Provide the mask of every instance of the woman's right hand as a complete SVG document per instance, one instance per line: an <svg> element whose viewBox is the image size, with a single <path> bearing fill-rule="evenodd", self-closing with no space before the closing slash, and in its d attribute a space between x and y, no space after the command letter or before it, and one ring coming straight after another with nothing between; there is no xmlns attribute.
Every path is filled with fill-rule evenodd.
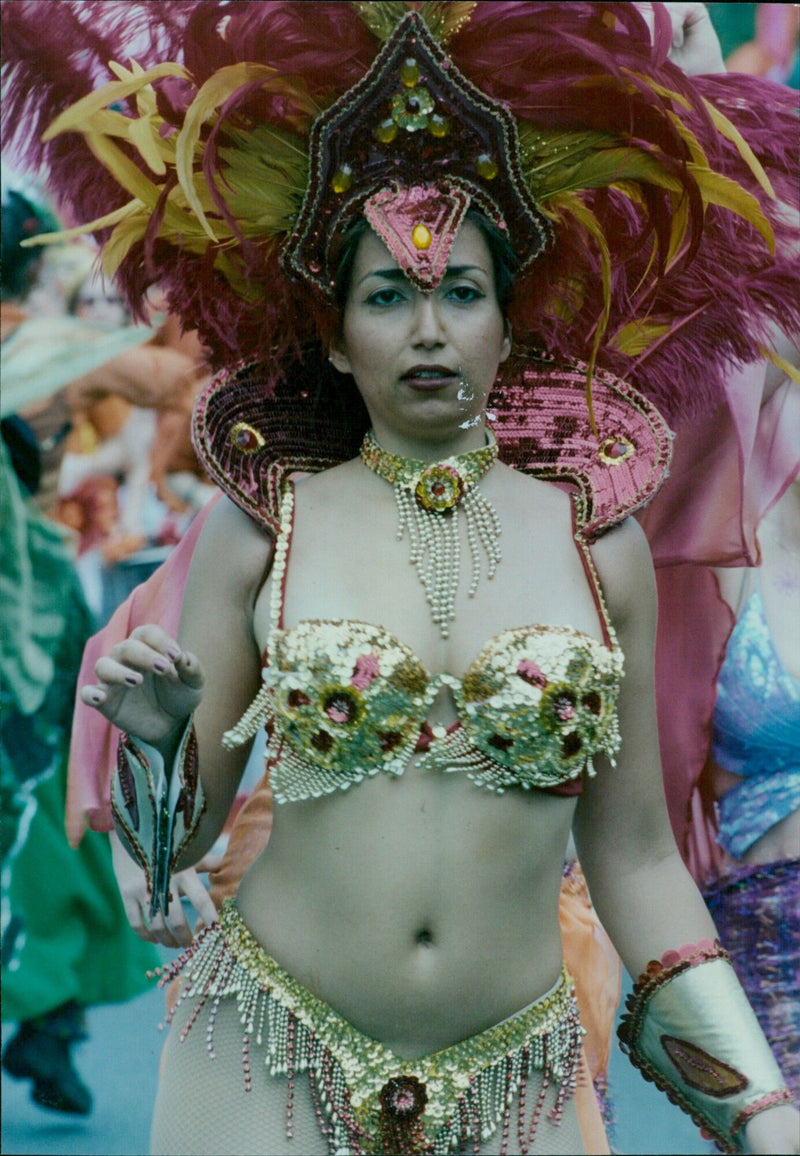
<svg viewBox="0 0 800 1156"><path fill-rule="evenodd" d="M81 700L96 709L117 727L144 741L157 746L177 733L201 701L205 675L198 658L185 650L158 625L149 624L137 627L127 639L113 648L111 656L100 658L95 665L96 683L81 687Z"/></svg>

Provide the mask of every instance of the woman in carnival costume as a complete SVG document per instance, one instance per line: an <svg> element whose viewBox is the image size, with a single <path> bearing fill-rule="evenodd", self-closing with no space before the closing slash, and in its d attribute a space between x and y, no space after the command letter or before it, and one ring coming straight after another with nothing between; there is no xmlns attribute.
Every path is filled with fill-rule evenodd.
<svg viewBox="0 0 800 1156"><path fill-rule="evenodd" d="M728 367L768 351L770 325L800 323L788 205L796 200L795 113L778 87L737 77L687 78L667 60L672 27L654 5L654 42L632 4L225 4L207 3L103 5L5 6L10 120L34 103L36 131L61 112L32 156L64 164L75 213L91 222L133 307L155 280L187 324L197 327L223 371L196 407L195 440L210 473L228 494L205 521L188 578L178 639L147 625L97 663L98 682L82 695L124 731L111 800L118 831L150 879L152 927L164 926L173 871L198 860L220 830L241 774L248 739L266 722L275 816L271 839L220 916L173 969L184 981L165 1055L152 1139L154 1151L511 1152L580 1151L572 1098L581 1031L558 940L557 892L570 827L600 916L637 983L621 1034L633 1060L728 1151L797 1151L797 1120L781 1077L673 841L662 796L652 694L654 602L649 550L630 515L655 494L670 461L669 417L704 414L721 399ZM117 79L65 109L119 53L123 34L138 62L110 65ZM769 125L751 110L769 102Z"/></svg>

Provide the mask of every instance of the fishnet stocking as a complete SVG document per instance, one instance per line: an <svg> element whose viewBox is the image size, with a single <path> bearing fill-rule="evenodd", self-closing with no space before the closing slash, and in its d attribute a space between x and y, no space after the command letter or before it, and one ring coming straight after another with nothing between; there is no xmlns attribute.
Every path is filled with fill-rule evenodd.
<svg viewBox="0 0 800 1156"><path fill-rule="evenodd" d="M327 1142L318 1124L305 1073L296 1077L294 1097L294 1139L286 1137L286 1079L269 1077L258 1048L251 1048L252 1091L245 1091L242 1064L242 1029L234 999L225 999L220 1005L214 1032L215 1061L210 1060L206 1048L207 1011L202 1012L184 1042L179 1042L180 1032L189 1016L191 999L179 1008L166 1042L151 1134L151 1152L159 1156L327 1156ZM566 1103L561 1124L556 1127L545 1118L555 1099L553 1089L548 1090L534 1145L527 1150L534 1156L576 1156L584 1151L573 1100ZM508 1156L518 1156L521 1150L516 1135L517 1100L511 1105ZM500 1129L480 1147L481 1156L497 1156L501 1143ZM537 1072L532 1074L527 1088L528 1118L539 1093L540 1083Z"/></svg>

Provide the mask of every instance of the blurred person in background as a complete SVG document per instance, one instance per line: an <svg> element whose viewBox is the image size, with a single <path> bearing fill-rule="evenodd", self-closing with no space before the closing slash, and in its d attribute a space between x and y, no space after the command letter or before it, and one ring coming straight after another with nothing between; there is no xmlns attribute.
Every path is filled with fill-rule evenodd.
<svg viewBox="0 0 800 1156"><path fill-rule="evenodd" d="M795 88L800 87L800 54L798 50L798 37L800 33L800 5L785 3L710 3L708 7L711 19L718 34L728 70L762 77Z"/></svg>
<svg viewBox="0 0 800 1156"><path fill-rule="evenodd" d="M798 475L759 523L760 567L716 570L720 593L734 620L718 679L711 748L706 773L716 804L717 842L725 854L716 877L706 882L704 893L710 911L789 1085L800 1103L800 1002L796 985L800 969L800 479ZM791 436L800 448L800 404L796 406Z"/></svg>
<svg viewBox="0 0 800 1156"><path fill-rule="evenodd" d="M754 420L732 406L718 410L713 444L704 444L679 427L670 480L640 518L655 549L660 612L656 653L659 726L667 799L677 844L700 889L796 1102L800 1097L800 1007L796 998L800 953L800 601L800 389L796 381L797 349L783 337L779 341L784 366L745 366L731 381L732 400L757 390L763 399Z"/></svg>
<svg viewBox="0 0 800 1156"><path fill-rule="evenodd" d="M4 560L0 607L0 769L3 843L2 902L2 955L3 1019L17 1027L3 1049L2 1066L10 1076L31 1081L33 1102L53 1111L86 1115L92 1108L92 1096L73 1063L73 1047L87 1035L86 1008L129 999L151 986L146 972L158 963L154 950L131 933L115 881L108 838L94 833L78 850L69 847L64 826L67 763L73 698L83 645L95 627L74 568L74 536L55 521L58 467L72 419L63 379L49 395L34 395L54 383L46 374L14 377L15 358L7 357L3 366L4 414L0 444L0 522ZM19 192L9 191L2 205L2 281L3 351L21 349L30 316L25 307L40 257L36 250L21 250L19 240L56 226L46 209ZM60 351L68 372L90 368L126 343L115 339L93 345L85 328L75 349Z"/></svg>

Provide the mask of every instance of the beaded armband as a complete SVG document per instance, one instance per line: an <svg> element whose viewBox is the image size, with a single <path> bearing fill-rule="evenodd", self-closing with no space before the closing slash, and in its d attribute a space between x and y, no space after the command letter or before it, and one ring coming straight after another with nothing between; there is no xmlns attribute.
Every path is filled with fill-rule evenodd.
<svg viewBox="0 0 800 1156"><path fill-rule="evenodd" d="M198 770L197 742L191 717L182 735L171 772L166 772L162 755L154 747L140 739L123 734L118 747L117 771L112 784L111 806L116 830L127 851L144 870L150 894L150 919L160 912L166 914L171 899L170 880L180 855L195 832L206 805Z"/></svg>
<svg viewBox="0 0 800 1156"><path fill-rule="evenodd" d="M730 959L718 941L707 940L664 953L660 961L651 961L627 1000L627 1010L618 1029L622 1048L637 1067L708 1133L724 1153L742 1152L741 1130L754 1115L778 1103L790 1102L790 1095L760 1027L735 974Z"/></svg>

